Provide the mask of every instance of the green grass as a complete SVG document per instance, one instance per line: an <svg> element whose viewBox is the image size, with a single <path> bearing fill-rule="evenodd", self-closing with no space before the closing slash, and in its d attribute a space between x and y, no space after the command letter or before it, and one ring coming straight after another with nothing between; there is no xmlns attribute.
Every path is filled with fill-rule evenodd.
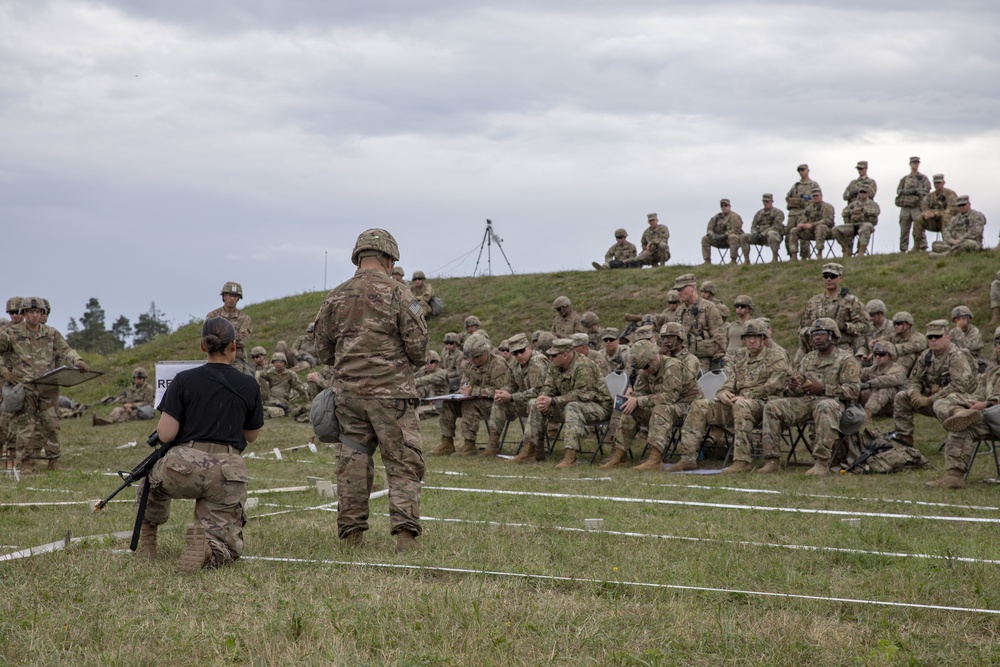
<svg viewBox="0 0 1000 667"><path fill-rule="evenodd" d="M396 555L388 532L387 499L376 499L364 548L348 551L336 540L336 513L313 508L327 502L313 491L263 494L245 529L247 558L231 567L184 577L174 571L193 503L175 500L174 515L161 531L161 561L138 564L120 541L76 544L63 551L0 564L0 665L286 664L293 665L580 665L879 665L1000 664L1000 625L995 615L638 586L631 582L1000 610L1000 565L827 550L805 551L766 545L794 545L999 560L996 524L875 517L874 513L999 518L1000 487L975 483L992 473L985 459L977 463L968 489L951 492L926 489L922 483L940 475L942 430L935 421L917 416L918 445L937 469L882 477L838 476L816 481L795 468L763 479L604 471L585 465L566 471L482 459L429 458L422 504L425 532L420 553ZM131 467L143 457L150 422L92 428L87 420L66 420L61 427L66 471L0 482L0 554L73 536L100 535L132 528L132 504L116 503L94 515L85 504L118 486L113 471ZM434 342L475 312L494 339L549 326L553 298L566 293L580 312L593 308L605 323L621 324L624 312L659 311L674 277L690 267L551 274L433 281L446 302L447 314L430 322ZM920 323L946 316L958 302L972 306L981 329L989 315L987 285L995 269L992 252L933 263L923 256L887 255L848 261L846 284L863 299L882 298L892 312L908 309ZM715 279L725 302L747 292L774 321L780 342L790 348L802 304L819 289L819 262L695 269L699 279ZM334 478L333 450L290 453L279 463L269 450L307 442L310 428L278 419L267 423L248 463L252 490L303 485L307 475ZM196 324L145 346L91 362L110 376L67 393L88 403L126 384L133 364L153 365L157 359L199 359ZM315 292L248 307L255 324L254 343L292 342L317 311L324 295ZM844 511L861 518L861 528L850 527L838 516L671 504L614 502L609 497ZM426 452L440 439L436 419L421 422ZM471 493L430 487L524 491L529 496ZM577 532L587 518L603 518L606 532ZM394 569L370 564L416 565L428 569ZM539 575L533 578L497 576L486 571ZM79 505L13 506L75 500ZM272 517L252 518L285 508L296 511ZM137 448L116 449L135 439Z"/></svg>

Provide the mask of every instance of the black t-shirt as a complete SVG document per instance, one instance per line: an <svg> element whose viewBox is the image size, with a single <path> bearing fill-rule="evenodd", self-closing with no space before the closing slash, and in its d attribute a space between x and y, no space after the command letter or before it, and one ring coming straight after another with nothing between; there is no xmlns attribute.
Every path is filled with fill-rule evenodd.
<svg viewBox="0 0 1000 667"><path fill-rule="evenodd" d="M168 387L158 407L161 412L168 414L178 420L180 426L176 442L203 441L233 445L241 451L248 445L243 436L243 430L256 430L263 426L264 415L259 386L253 377L240 372L228 364L210 363L198 368L178 373ZM223 384L221 374L245 401Z"/></svg>

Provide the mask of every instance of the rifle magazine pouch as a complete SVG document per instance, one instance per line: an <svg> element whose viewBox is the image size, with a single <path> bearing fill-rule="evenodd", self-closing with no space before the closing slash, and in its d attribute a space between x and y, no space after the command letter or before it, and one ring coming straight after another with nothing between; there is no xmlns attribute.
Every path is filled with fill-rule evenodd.
<svg viewBox="0 0 1000 667"><path fill-rule="evenodd" d="M336 407L336 395L330 387L320 392L313 400L310 411L310 419L315 435L322 443L336 443L340 441L340 427L335 413Z"/></svg>
<svg viewBox="0 0 1000 667"><path fill-rule="evenodd" d="M2 388L2 402L0 402L0 411L7 413L16 413L22 410L25 397L25 387L21 384L13 384L5 383Z"/></svg>

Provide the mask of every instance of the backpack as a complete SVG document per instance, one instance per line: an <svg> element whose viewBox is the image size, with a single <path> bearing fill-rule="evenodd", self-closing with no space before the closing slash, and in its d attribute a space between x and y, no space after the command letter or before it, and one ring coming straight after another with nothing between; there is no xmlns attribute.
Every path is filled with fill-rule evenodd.
<svg viewBox="0 0 1000 667"><path fill-rule="evenodd" d="M340 439L340 427L335 413L336 407L336 395L330 387L320 392L313 400L310 411L310 420L315 434L322 443L337 443Z"/></svg>
<svg viewBox="0 0 1000 667"><path fill-rule="evenodd" d="M429 304L431 309L430 316L439 316L443 312L444 306L443 300L439 296L434 296L429 300Z"/></svg>
<svg viewBox="0 0 1000 667"><path fill-rule="evenodd" d="M885 437L877 427L870 426L863 429L857 437L860 439L860 451L855 451L855 447L850 447L850 465L845 467L841 472L852 472L862 474L888 474L905 470L926 468L930 463L917 448L907 446L892 439Z"/></svg>

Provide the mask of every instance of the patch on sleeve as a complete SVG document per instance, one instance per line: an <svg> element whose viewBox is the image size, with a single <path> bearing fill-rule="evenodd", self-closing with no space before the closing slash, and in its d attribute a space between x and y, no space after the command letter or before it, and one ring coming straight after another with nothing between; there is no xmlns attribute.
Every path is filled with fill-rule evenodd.
<svg viewBox="0 0 1000 667"><path fill-rule="evenodd" d="M422 311L419 301L414 300L407 306L407 310L415 317L419 316Z"/></svg>

